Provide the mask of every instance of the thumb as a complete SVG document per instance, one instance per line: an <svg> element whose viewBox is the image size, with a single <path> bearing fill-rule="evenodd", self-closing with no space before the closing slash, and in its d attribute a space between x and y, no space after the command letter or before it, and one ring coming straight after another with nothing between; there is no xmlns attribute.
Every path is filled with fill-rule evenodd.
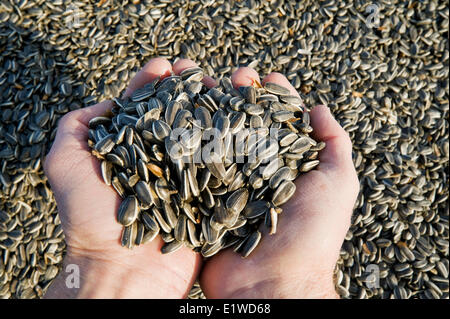
<svg viewBox="0 0 450 319"><path fill-rule="evenodd" d="M318 105L312 109L310 113L311 119L311 125L313 128L312 136L319 141L324 141L326 144L325 148L319 152L319 157L320 163L317 169L326 175L331 176L345 185L345 194L355 202L359 192L359 180L352 159L352 143L348 134L338 123L331 114L330 109L323 105Z"/></svg>
<svg viewBox="0 0 450 319"><path fill-rule="evenodd" d="M318 105L312 109L310 113L311 121L311 125L313 129L312 135L316 140L325 142L326 146L319 154L320 164L318 169L323 170L342 173L346 172L350 169L354 169L352 159L352 145L348 134L333 117L328 107L322 105Z"/></svg>
<svg viewBox="0 0 450 319"><path fill-rule="evenodd" d="M70 112L62 117L59 121L56 136L52 146L44 161L44 170L53 189L63 189L63 185L71 186L74 180L73 176L81 180L88 176L92 175L93 170L101 179L100 166L96 160L91 154L87 141L89 128L88 123L91 118L102 115L112 107L112 101L104 101L96 105ZM76 174L73 173L75 168L79 169ZM90 164L80 165L81 162Z"/></svg>

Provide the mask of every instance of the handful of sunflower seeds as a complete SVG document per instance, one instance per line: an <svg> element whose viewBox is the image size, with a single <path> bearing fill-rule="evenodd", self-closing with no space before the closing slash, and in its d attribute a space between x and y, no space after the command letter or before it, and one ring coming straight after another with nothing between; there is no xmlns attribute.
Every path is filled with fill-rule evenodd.
<svg viewBox="0 0 450 319"><path fill-rule="evenodd" d="M270 230L269 234L276 234L278 215L282 212L281 205L287 202L294 194L296 187L293 180L301 174L310 171L320 163L317 159L318 152L325 147L325 142L317 142L308 135L312 132L309 114L299 97L291 95L289 89L273 83L266 83L263 88L257 81L254 86L234 88L229 78L222 78L220 86L209 89L202 83L203 73L202 68L190 68L182 72L179 76L173 75L162 80L157 79L134 92L128 99L114 99L113 115L93 118L89 124L89 144L94 155L101 160L101 171L105 184L112 185L123 200L117 212L117 221L124 226L121 242L123 246L130 248L150 241L160 234L165 243L161 249L162 253L170 253L185 245L207 257L231 246L245 258L257 247L261 238L260 225L265 224Z"/></svg>

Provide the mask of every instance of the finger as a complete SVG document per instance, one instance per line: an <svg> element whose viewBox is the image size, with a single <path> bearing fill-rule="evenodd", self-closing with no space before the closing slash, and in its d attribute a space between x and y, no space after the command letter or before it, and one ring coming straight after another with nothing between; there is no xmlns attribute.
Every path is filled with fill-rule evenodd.
<svg viewBox="0 0 450 319"><path fill-rule="evenodd" d="M254 69L247 67L241 67L236 71L232 74L231 78L233 85L235 88L239 88L241 86L251 86L254 84L255 80L259 82L260 82L260 79L258 74Z"/></svg>
<svg viewBox="0 0 450 319"><path fill-rule="evenodd" d="M86 141L88 134L88 124L91 119L95 117L104 115L112 108L113 102L109 100L107 100L90 107L83 108L78 110L74 111L68 113L59 120L57 133L55 138L55 142L63 138L71 137L78 141Z"/></svg>
<svg viewBox="0 0 450 319"><path fill-rule="evenodd" d="M209 76L204 76L202 80L202 81L208 88L212 88L218 85L217 84L217 83L215 79Z"/></svg>
<svg viewBox="0 0 450 319"><path fill-rule="evenodd" d="M66 153L71 154L68 159L72 158L76 158L76 154L89 154L89 148L87 143L88 135L88 124L89 120L97 116L104 115L112 106L112 101L107 100L90 107L85 108L74 111L68 113L59 120L57 131L53 145L46 157L44 164L44 168L47 175L49 172L49 165L55 161L58 162L58 158L67 158Z"/></svg>
<svg viewBox="0 0 450 319"><path fill-rule="evenodd" d="M105 101L96 105L71 112L64 116L59 122L57 135L64 136L69 135L80 141L86 140L88 132L88 127L89 120L97 116L104 115L112 106L112 101ZM136 75L131 81L126 91L125 96L129 96L136 88L142 87L142 86L158 77L162 78L171 74L172 70L171 64L165 58L154 58L149 61Z"/></svg>
<svg viewBox="0 0 450 319"><path fill-rule="evenodd" d="M199 66L193 61L189 59L181 59L174 63L173 68L173 72L178 75L183 71L190 68L197 67Z"/></svg>
<svg viewBox="0 0 450 319"><path fill-rule="evenodd" d="M290 93L293 95L300 97L297 91L291 84L287 78L282 74L277 72L272 72L263 79L263 85L268 82L275 83L289 89Z"/></svg>
<svg viewBox="0 0 450 319"><path fill-rule="evenodd" d="M61 162L70 167L84 160L89 161L88 167L92 167L97 175L100 176L100 171L94 157L90 155L89 147L87 142L89 129L88 126L89 120L95 117L104 115L112 106L112 101L107 100L90 107L85 108L70 112L61 118L58 123L57 133L52 146L44 162L44 170L53 186L62 187L64 178L69 172L65 169L59 169L66 166L60 164Z"/></svg>
<svg viewBox="0 0 450 319"><path fill-rule="evenodd" d="M126 97L131 95L133 91L134 91L138 88L142 87L153 80L158 77L164 78L170 75L172 71L172 67L169 61L164 58L153 58L139 71L131 81L124 95Z"/></svg>
<svg viewBox="0 0 450 319"><path fill-rule="evenodd" d="M319 167L323 169L328 169L337 170L341 172L353 168L352 157L352 146L351 141L347 133L333 117L328 107L322 105L318 105L312 109L310 113L311 121L311 125L313 128L312 137L319 141L324 141L326 145L325 149L319 152L320 163Z"/></svg>
<svg viewBox="0 0 450 319"><path fill-rule="evenodd" d="M183 71L190 68L197 67L199 66L193 61L189 59L181 59L174 63L173 68L174 73L178 75ZM206 86L210 88L214 87L218 84L217 83L212 77L208 76L203 76L205 77L201 80Z"/></svg>
<svg viewBox="0 0 450 319"><path fill-rule="evenodd" d="M77 110L74 117L79 121L85 125L87 126L90 120L95 117L100 116L107 114L110 109L111 109L113 105L113 101L107 100L92 106Z"/></svg>

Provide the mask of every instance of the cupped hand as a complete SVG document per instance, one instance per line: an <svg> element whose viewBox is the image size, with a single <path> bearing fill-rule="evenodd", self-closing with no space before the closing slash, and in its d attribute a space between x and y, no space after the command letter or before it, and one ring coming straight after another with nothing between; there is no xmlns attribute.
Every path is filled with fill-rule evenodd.
<svg viewBox="0 0 450 319"><path fill-rule="evenodd" d="M206 262L201 274L200 282L206 296L212 298L336 298L332 275L346 233L350 225L351 214L359 191L359 183L352 159L352 146L349 136L333 117L327 106L316 106L311 111L311 125L314 129L313 136L316 140L326 142L326 148L319 152L320 163L316 169L300 176L295 182L297 189L291 200L282 206L283 210L279 219L278 232L270 236L266 230L258 246L246 260L231 250L222 251ZM233 73L232 80L235 87L252 85L255 80L259 81L259 76L252 68L242 68ZM292 94L299 95L285 77L278 73L272 73L264 78L263 82L274 82L289 88Z"/></svg>
<svg viewBox="0 0 450 319"><path fill-rule="evenodd" d="M121 200L113 188L104 183L100 171L100 162L92 155L87 143L88 135L88 121L94 117L104 115L112 106L112 101L105 101L94 106L73 111L67 114L59 121L55 140L45 162L44 168L56 198L59 214L64 231L67 245L66 265L71 263L79 266L81 280L80 289L74 289L62 294L57 279L45 297L64 297L75 295L80 297L181 298L187 295L200 269L201 257L185 247L167 255L162 255L160 249L164 243L159 236L149 243L130 249L121 247L120 242L122 227L116 220L116 213ZM141 87L159 76L163 78L174 72L180 73L183 62L172 65L166 60L159 57L148 62L143 68L131 81L124 95L129 96L135 89ZM64 289L63 277L68 275L61 271L59 281ZM97 289L103 285L105 289Z"/></svg>

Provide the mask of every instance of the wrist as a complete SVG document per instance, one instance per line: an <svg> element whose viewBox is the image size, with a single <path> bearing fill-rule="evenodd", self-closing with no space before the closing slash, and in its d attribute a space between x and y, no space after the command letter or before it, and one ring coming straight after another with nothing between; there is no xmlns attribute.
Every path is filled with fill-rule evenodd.
<svg viewBox="0 0 450 319"><path fill-rule="evenodd" d="M217 298L232 299L291 299L334 299L339 298L335 290L332 273L328 272L312 272L310 273L287 277L276 277L273 279L268 278L258 281L253 284L238 288L226 295Z"/></svg>
<svg viewBox="0 0 450 319"><path fill-rule="evenodd" d="M63 266L59 274L49 288L45 296L47 298L132 298L132 291L130 291L132 278L126 277L127 269L121 268L117 265L108 261L79 256L68 253L64 260Z"/></svg>
<svg viewBox="0 0 450 319"><path fill-rule="evenodd" d="M66 299L71 298L89 299L93 298L104 299L121 298L125 299L142 298L183 298L186 292L177 289L176 285L168 285L164 278L168 278L168 274L162 273L168 270L163 270L159 273L148 271L148 269L155 269L152 264L147 261L137 265L129 262L129 256L123 256L112 259L105 255L95 254L95 257L75 250L69 249L65 257L62 269L49 288L44 298L56 299L62 298Z"/></svg>

